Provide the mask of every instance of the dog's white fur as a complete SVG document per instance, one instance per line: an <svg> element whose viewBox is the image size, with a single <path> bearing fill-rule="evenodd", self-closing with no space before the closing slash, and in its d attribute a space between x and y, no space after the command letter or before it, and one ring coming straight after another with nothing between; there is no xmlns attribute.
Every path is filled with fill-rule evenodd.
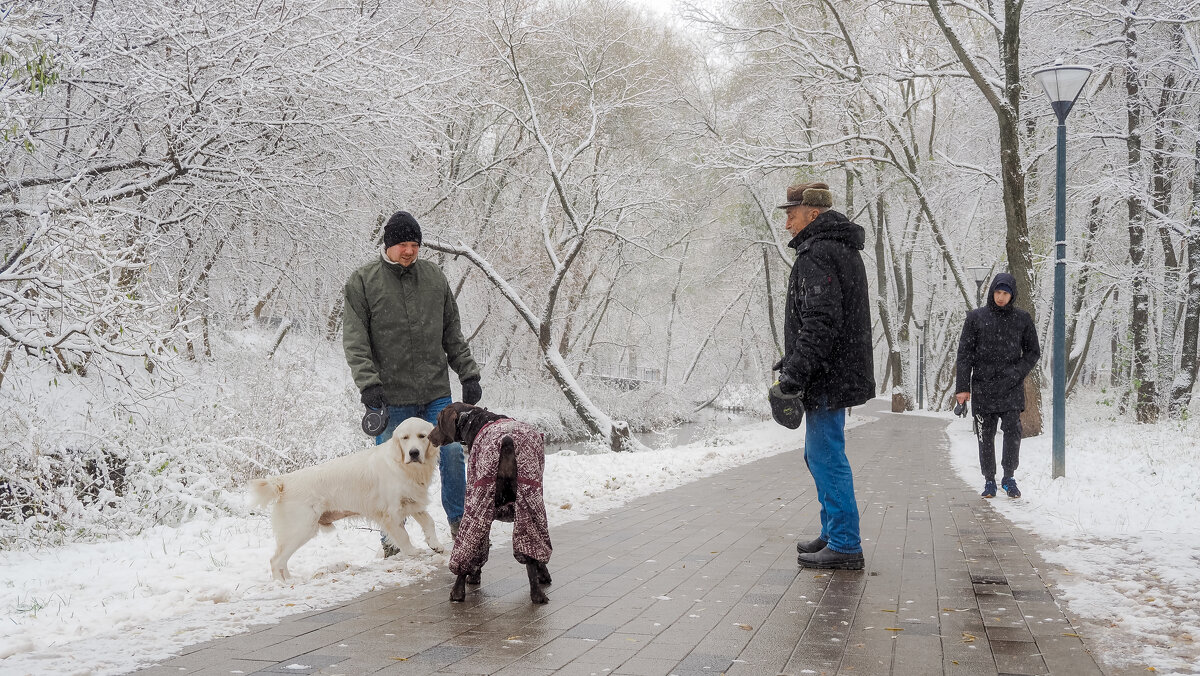
<svg viewBox="0 0 1200 676"><path fill-rule="evenodd" d="M414 417L401 422L389 441L370 449L357 452L283 475L254 480L248 486L256 506L272 506L272 523L277 545L270 562L272 576L281 581L289 578L287 563L291 555L322 529L331 529L333 521L356 515L377 523L401 552L409 556L417 554L402 523L409 515L421 526L430 549L440 553L443 549L435 533L433 521L426 511L431 478L438 465L440 449L427 439L434 426L423 419Z"/></svg>

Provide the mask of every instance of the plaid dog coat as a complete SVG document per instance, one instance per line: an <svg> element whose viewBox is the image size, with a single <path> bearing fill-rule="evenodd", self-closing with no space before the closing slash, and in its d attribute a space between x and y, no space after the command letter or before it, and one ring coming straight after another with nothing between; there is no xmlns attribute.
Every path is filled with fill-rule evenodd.
<svg viewBox="0 0 1200 676"><path fill-rule="evenodd" d="M514 523L512 539L514 556L519 563L548 562L552 551L542 489L542 481L545 462L543 436L533 425L506 418L486 424L479 432L470 448L467 470L467 490L464 515L460 523L449 565L450 571L457 575L469 574L482 567L489 558L491 523L496 520ZM497 510L495 503L496 477L502 440L507 435L514 441L517 467L517 500Z"/></svg>

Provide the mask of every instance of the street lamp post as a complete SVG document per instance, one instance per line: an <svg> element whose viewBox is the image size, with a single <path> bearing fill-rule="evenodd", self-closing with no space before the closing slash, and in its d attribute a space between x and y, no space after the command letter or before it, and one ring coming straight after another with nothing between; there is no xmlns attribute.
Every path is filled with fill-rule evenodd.
<svg viewBox="0 0 1200 676"><path fill-rule="evenodd" d="M925 371L925 355L926 335L925 331L928 324L928 319L923 323L918 323L914 320L917 329L921 332L919 340L919 356L918 385L918 409L923 411L924 407Z"/></svg>
<svg viewBox="0 0 1200 676"><path fill-rule="evenodd" d="M1065 263L1066 235L1065 231L1066 189L1065 167L1066 161L1066 119L1092 72L1090 67L1078 65L1065 65L1059 59L1054 65L1036 70L1033 75L1046 92L1058 120L1055 225L1056 260L1054 278L1052 375L1053 383L1053 444L1052 478L1065 477Z"/></svg>

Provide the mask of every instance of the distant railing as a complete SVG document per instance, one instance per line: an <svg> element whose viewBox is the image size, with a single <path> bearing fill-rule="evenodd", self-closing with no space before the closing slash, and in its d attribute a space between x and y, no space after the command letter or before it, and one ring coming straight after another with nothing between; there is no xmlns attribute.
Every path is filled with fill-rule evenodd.
<svg viewBox="0 0 1200 676"><path fill-rule="evenodd" d="M632 366L614 366L599 368L583 373L584 377L592 378L615 385L620 388L629 390L638 388L645 384L659 384L662 380L662 372L661 368Z"/></svg>

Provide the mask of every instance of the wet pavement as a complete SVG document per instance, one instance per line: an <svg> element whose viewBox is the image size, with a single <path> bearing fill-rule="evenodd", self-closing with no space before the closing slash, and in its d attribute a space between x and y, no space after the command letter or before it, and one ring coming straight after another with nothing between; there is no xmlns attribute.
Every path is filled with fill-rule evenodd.
<svg viewBox="0 0 1200 676"><path fill-rule="evenodd" d="M954 473L949 461L943 420L886 413L877 399L860 413L877 419L847 432L848 453L854 468L867 566L863 571L825 572L798 568L794 542L819 535L817 495L800 452L785 452L679 488L632 501L621 509L552 528L550 604L531 605L525 571L503 546L493 552L479 587L470 587L464 604L447 601L454 577L446 570L420 583L372 593L342 605L289 618L251 632L192 646L184 654L140 674L556 674L596 676L835 674L1061 674L1075 676L1118 673L1098 667L1075 621L1059 606L1035 537L1010 525Z"/></svg>

